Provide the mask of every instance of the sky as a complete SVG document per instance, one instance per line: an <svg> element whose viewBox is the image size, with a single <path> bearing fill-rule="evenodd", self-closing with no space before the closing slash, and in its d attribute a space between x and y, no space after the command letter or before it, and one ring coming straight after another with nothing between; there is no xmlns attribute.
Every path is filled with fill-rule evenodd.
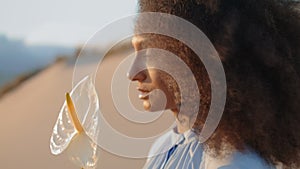
<svg viewBox="0 0 300 169"><path fill-rule="evenodd" d="M0 0L0 34L5 35L10 38L17 39L23 39L27 45L57 45L68 46L70 47L83 44L97 31L102 27L112 21L137 12L137 0L57 0Z"/></svg>

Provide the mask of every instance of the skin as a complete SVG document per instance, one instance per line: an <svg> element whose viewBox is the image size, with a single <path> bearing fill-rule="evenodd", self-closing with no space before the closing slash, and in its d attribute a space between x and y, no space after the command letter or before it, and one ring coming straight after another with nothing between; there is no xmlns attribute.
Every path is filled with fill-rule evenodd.
<svg viewBox="0 0 300 169"><path fill-rule="evenodd" d="M147 39L143 37L139 36L134 36L132 39L132 44L135 50L135 58L133 63L130 68L128 74L127 72L127 77L132 81L138 82L138 86L137 88L140 92L139 98L143 101L143 106L145 110L151 112L165 110L171 110L176 119L177 126L177 130L180 134L190 129L192 127L186 123L186 121L191 121L185 117L181 115L179 121L178 116L179 108L175 102L175 96L174 92L170 91L167 86L168 82L165 81L166 73L160 70L147 67L147 56L143 56L143 53L139 51L143 50L143 44L147 43ZM160 92L156 91L159 90L165 94L166 103L164 107L158 106L162 101L162 96ZM164 64L160 62L154 64ZM141 69L143 71L136 71Z"/></svg>

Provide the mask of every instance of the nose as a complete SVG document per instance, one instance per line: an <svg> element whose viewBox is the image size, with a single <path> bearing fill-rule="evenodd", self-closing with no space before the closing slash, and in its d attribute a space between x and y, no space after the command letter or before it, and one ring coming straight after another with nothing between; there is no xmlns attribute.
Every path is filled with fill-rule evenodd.
<svg viewBox="0 0 300 169"><path fill-rule="evenodd" d="M142 82L145 80L146 80L147 76L147 70L145 65L145 61L143 60L141 56L137 56L137 54L136 53L135 58L128 72L127 71L127 76L129 80L133 81L137 81Z"/></svg>
<svg viewBox="0 0 300 169"><path fill-rule="evenodd" d="M132 81L136 81L143 82L146 78L147 77L144 70L141 71L137 73L133 74L130 73L131 71L127 73L128 80L129 79Z"/></svg>

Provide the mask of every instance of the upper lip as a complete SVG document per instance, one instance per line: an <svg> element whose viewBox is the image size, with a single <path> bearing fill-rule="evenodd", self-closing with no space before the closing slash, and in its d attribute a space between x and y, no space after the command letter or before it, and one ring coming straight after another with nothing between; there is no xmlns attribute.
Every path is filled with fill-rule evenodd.
<svg viewBox="0 0 300 169"><path fill-rule="evenodd" d="M146 93L150 92L150 90L143 88L138 87L137 90L139 90L141 92Z"/></svg>
<svg viewBox="0 0 300 169"><path fill-rule="evenodd" d="M149 97L149 92L151 91L145 88L138 87L137 90L138 90L142 93L138 95L140 96L138 96L140 100L141 99L148 99Z"/></svg>

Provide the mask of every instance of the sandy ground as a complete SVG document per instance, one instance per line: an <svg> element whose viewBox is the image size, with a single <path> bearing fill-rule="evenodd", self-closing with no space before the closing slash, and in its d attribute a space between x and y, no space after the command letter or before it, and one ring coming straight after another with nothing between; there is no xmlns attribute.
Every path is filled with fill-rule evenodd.
<svg viewBox="0 0 300 169"><path fill-rule="evenodd" d="M1 168L14 169L51 169L56 168L73 169L78 168L68 160L67 154L63 154L59 156L55 156L50 153L49 144L50 137L61 106L64 100L66 92L71 90L72 80L72 76L74 64L67 62L60 62L51 66L32 78L26 81L13 91L5 95L0 101L0 111L1 115L0 124L0 130L1 134L0 143L0 162ZM110 97L110 79L115 68L122 59L120 56L115 56L105 60L101 73L97 76L101 82L97 87L101 89L100 99L104 115L108 122L117 130L125 134L133 136L141 137L145 136L145 129L149 131L147 134L152 134L163 127L166 120L170 121L172 119L169 113L162 117L163 125L159 120L146 126L142 127L128 121L118 114L113 105L112 99ZM109 169L120 168L128 169L141 168L146 160L142 158L137 159L122 157L111 153L100 148L98 166L97 168ZM141 103L137 99L133 99L133 104L140 105ZM133 93L131 97L135 97L137 93ZM83 65L88 67L90 63ZM134 84L131 88L135 88ZM102 96L106 99L101 99Z"/></svg>

